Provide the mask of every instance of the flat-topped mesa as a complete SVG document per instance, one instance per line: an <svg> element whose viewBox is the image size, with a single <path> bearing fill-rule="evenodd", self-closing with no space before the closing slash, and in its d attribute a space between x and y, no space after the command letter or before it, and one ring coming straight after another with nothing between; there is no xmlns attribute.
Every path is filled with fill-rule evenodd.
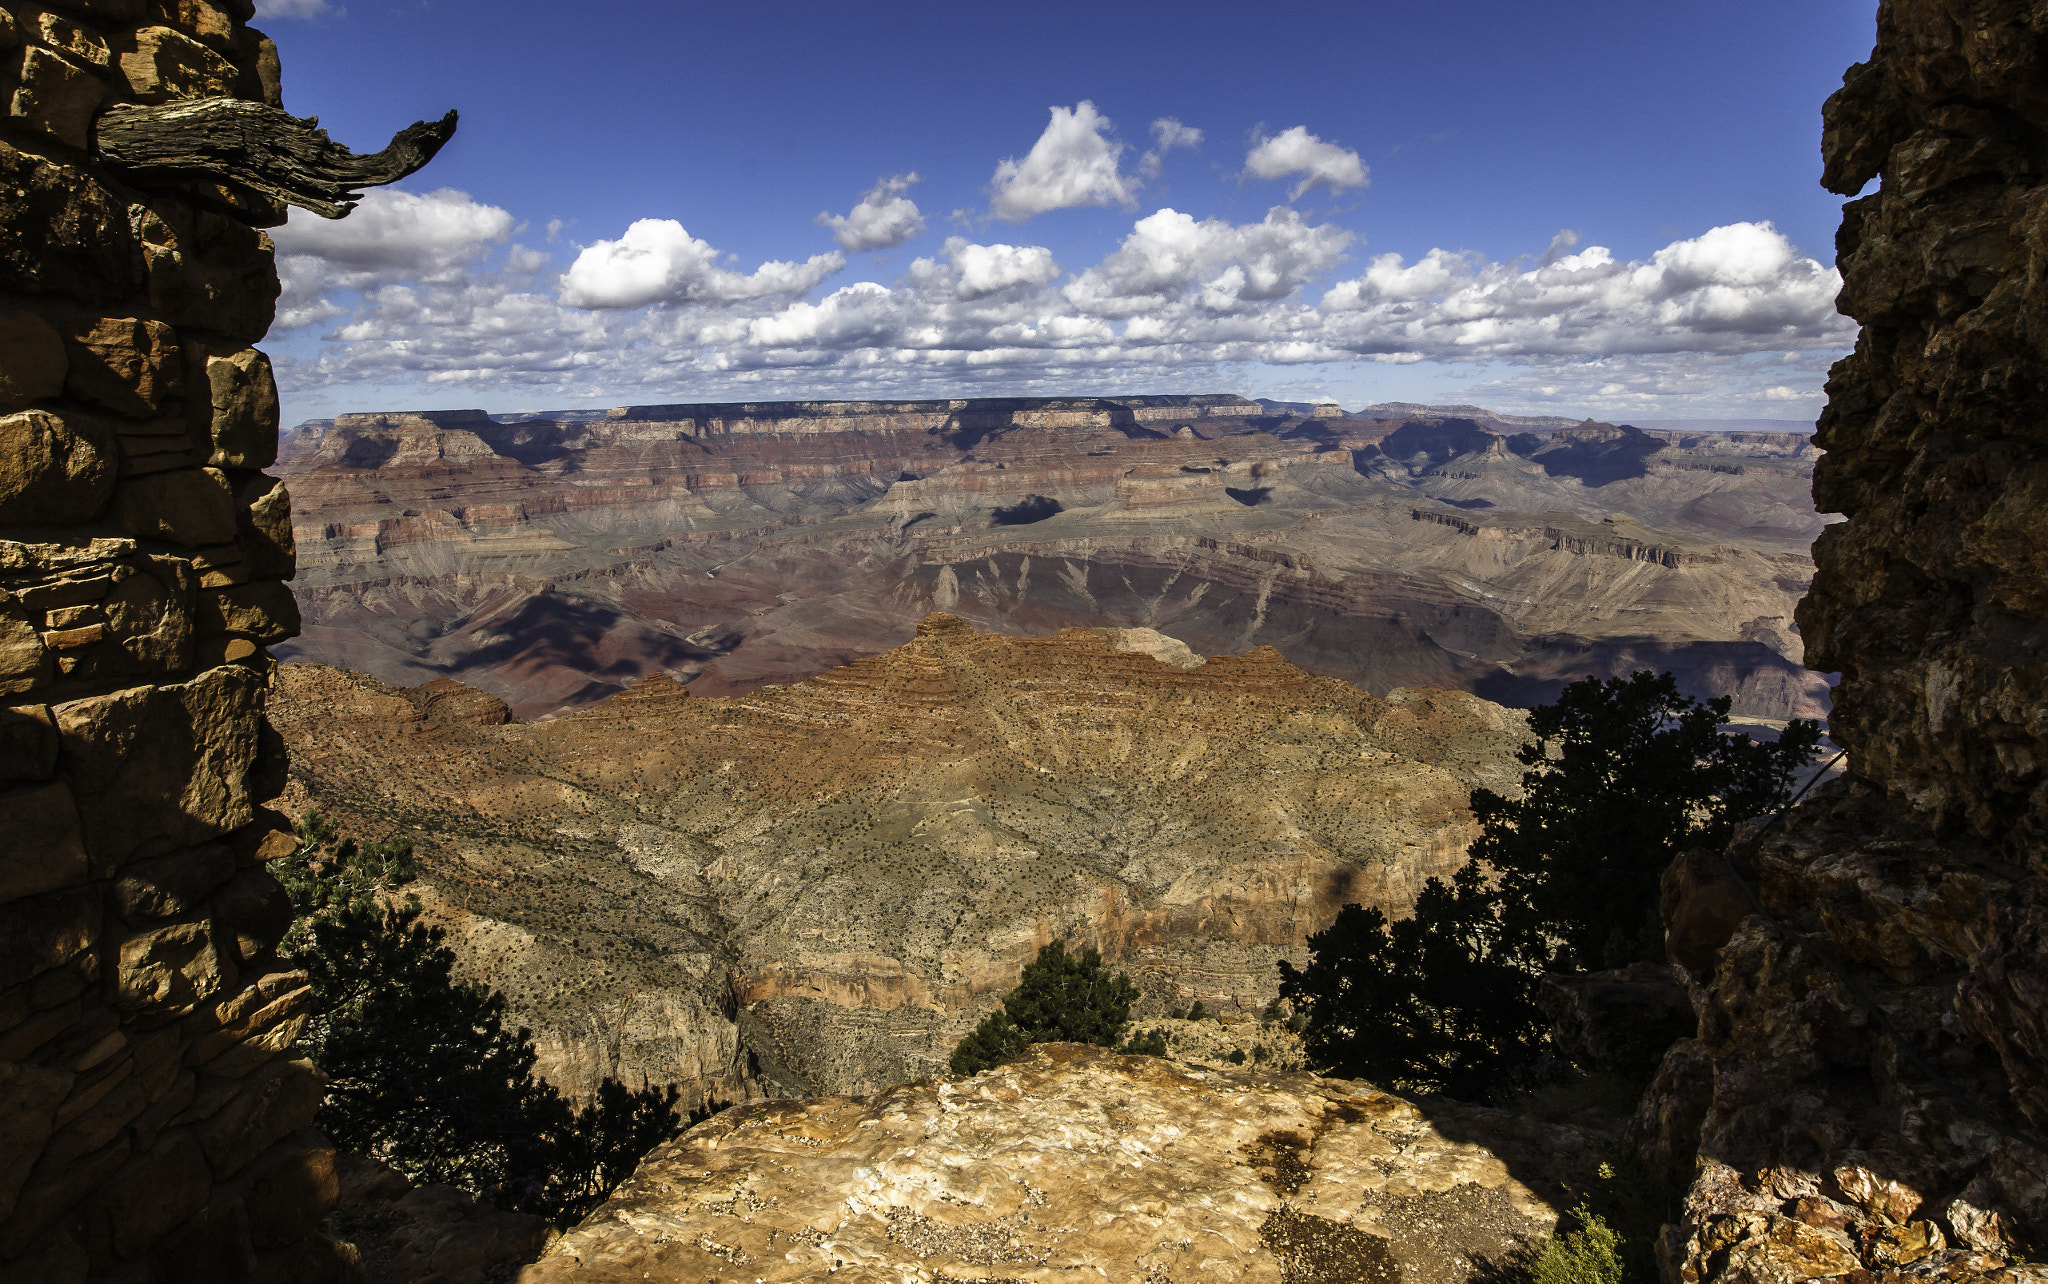
<svg viewBox="0 0 2048 1284"><path fill-rule="evenodd" d="M1260 404L1227 393L1178 396L959 399L898 401L811 401L684 404L616 407L606 413L607 422L675 424L692 436L747 434L806 434L844 432L983 432L1010 427L1087 429L1111 428L1124 424L1182 423L1213 419L1244 421L1271 416Z"/></svg>
<svg viewBox="0 0 2048 1284"><path fill-rule="evenodd" d="M314 626L300 658L366 669L400 683L445 674L488 687L527 717L596 699L649 672L670 671L715 695L794 680L907 639L918 617L940 608L1016 634L1099 624L1159 626L1213 652L1273 643L1298 664L1380 691L1403 685L1456 686L1519 703L1548 697L1562 678L1672 667L1696 694L1737 693L1739 713L1770 719L1824 713L1825 681L1803 672L1789 619L1820 521L1807 499L1811 446L1695 434L1683 442L1619 427L1585 436L1486 417L1332 418L1313 407L1204 396L715 403L491 416L472 410L345 415L282 463L298 511L299 599ZM1555 538L1482 545L1445 526L1411 520L1418 504L1446 517L1568 532L1623 511L1642 527L1625 542ZM1635 544L1686 553L1647 558Z"/></svg>

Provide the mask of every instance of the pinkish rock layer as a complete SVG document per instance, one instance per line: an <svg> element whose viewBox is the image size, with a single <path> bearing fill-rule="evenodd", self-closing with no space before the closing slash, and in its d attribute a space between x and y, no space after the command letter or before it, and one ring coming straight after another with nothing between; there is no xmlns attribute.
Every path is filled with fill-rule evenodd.
<svg viewBox="0 0 2048 1284"><path fill-rule="evenodd" d="M584 704L658 671L714 696L802 678L910 639L916 621L934 608L1013 635L1073 626L1161 627L1209 654L1271 644L1297 663L1376 691L1426 683L1526 703L1585 673L1673 667L1700 693L1735 692L1739 712L1764 719L1825 713L1826 683L1804 670L1791 608L1811 572L1805 546L1822 526L1806 495L1813 452L1803 437L1781 434L1658 434L1594 424L1566 430L1462 419L1348 419L1284 412L1231 397L631 407L602 416L496 422L478 411L344 416L286 466L298 501L299 599L308 623L292 654L408 683L449 675L493 691L526 717Z"/></svg>

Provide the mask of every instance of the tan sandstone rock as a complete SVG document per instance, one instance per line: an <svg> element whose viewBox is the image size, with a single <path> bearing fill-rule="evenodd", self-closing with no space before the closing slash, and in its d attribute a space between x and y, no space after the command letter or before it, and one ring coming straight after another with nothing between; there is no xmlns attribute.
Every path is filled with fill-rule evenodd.
<svg viewBox="0 0 2048 1284"><path fill-rule="evenodd" d="M113 434L100 422L77 414L60 416L40 409L0 417L0 523L31 525L63 525L91 520L105 508L114 483L115 443Z"/></svg>
<svg viewBox="0 0 2048 1284"><path fill-rule="evenodd" d="M1569 1129L1555 1129L1552 1168L1512 1167L1489 1147L1485 1121L1453 1109L1440 1113L1357 1083L1305 1075L1201 1070L1081 1045L1049 1044L976 1079L908 1084L868 1098L760 1102L727 1110L653 1153L609 1201L520 1276L522 1284L616 1280L791 1281L826 1277L853 1282L1064 1279L1246 1281L1384 1279L1446 1284L1506 1258L1555 1226L1556 1208L1533 1188L1556 1180L1581 1140Z"/></svg>
<svg viewBox="0 0 2048 1284"><path fill-rule="evenodd" d="M9 115L24 125L71 147L82 149L88 145L91 119L105 95L105 87L96 76L63 57L39 46L26 46L17 54L17 86L10 100Z"/></svg>
<svg viewBox="0 0 2048 1284"><path fill-rule="evenodd" d="M62 339L49 323L33 313L18 308L0 307L0 409L12 410L38 399L55 396L63 391L68 361Z"/></svg>

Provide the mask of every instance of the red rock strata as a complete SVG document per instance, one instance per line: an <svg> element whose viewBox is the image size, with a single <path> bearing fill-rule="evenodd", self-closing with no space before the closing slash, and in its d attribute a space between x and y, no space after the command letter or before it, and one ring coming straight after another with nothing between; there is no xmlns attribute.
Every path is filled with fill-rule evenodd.
<svg viewBox="0 0 2048 1284"><path fill-rule="evenodd" d="M1233 397L622 407L603 416L497 422L479 411L345 416L286 467L297 501L298 597L308 625L291 654L409 683L447 675L493 691L529 717L592 701L656 672L715 696L796 680L910 639L916 621L937 608L999 632L1036 636L1069 626L1156 626L1214 654L1271 644L1296 663L1377 691L1424 683L1528 703L1587 673L1673 667L1700 693L1735 692L1740 713L1767 718L1824 713L1826 682L1802 670L1791 607L1811 571L1805 547L1822 525L1805 496L1813 452L1803 436L1651 433L1603 425L1573 427L1403 416L1355 420L1287 412Z"/></svg>

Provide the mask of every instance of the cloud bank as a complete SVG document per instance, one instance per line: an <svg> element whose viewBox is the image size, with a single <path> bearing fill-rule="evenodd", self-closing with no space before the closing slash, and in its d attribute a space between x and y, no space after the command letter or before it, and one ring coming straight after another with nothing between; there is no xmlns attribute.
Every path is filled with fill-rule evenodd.
<svg viewBox="0 0 2048 1284"><path fill-rule="evenodd" d="M298 219L276 233L288 287L275 334L288 342L278 370L288 392L344 385L452 384L487 391L519 385L566 406L586 397L706 397L1072 392L1076 387L1222 384L1233 369L1431 362L1469 367L1502 404L1553 404L1622 411L1715 388L1753 404L1785 402L1791 415L1818 402L1819 368L1853 340L1854 326L1832 310L1839 275L1795 250L1769 222L1730 223L1630 262L1562 233L1545 251L1507 262L1436 248L1413 260L1387 252L1357 262L1355 234L1282 205L1244 224L1162 208L1134 220L1119 244L1094 264L1062 265L1047 246L953 237L889 282L862 281L819 293L846 264L841 252L765 262L744 273L673 219L643 219L578 251L566 269L517 242L509 214L448 190L417 196L377 191L344 223ZM1100 142L1106 125L1086 103L1046 130L1057 141L1073 126ZM860 203L882 213L897 196L885 180ZM843 228L856 242L888 219L862 224L850 213Z"/></svg>

